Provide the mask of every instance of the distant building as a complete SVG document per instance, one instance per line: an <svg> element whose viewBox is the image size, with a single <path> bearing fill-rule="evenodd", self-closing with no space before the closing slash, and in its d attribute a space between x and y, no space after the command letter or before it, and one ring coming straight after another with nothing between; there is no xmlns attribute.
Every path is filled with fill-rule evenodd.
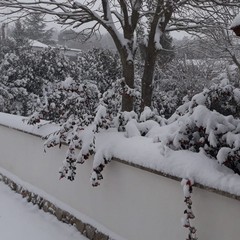
<svg viewBox="0 0 240 240"><path fill-rule="evenodd" d="M78 55L83 51L79 49L77 49L67 48L62 46L56 47L50 46L40 42L36 40L30 40L30 46L31 46L33 50L37 51L41 51L45 49L50 47L54 49L54 48L59 49L61 53L62 53L68 57L71 58L76 59Z"/></svg>
<svg viewBox="0 0 240 240"><path fill-rule="evenodd" d="M36 40L30 40L29 43L33 50L40 51L44 50L45 49L51 47L47 45Z"/></svg>

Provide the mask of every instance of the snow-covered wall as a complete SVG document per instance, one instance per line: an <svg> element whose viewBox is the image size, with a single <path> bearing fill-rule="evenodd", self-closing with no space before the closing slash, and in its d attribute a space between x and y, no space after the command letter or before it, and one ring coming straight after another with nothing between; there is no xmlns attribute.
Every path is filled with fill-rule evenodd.
<svg viewBox="0 0 240 240"><path fill-rule="evenodd" d="M32 185L64 203L84 216L85 220L109 233L116 239L141 240L157 240L162 239L167 240L186 239L187 234L186 230L182 228L180 219L183 215L184 208L182 187L179 182L144 170L114 161L107 166L104 172L104 179L99 187L93 188L90 182L90 176L92 164L92 159L79 167L77 176L75 181L71 182L63 179L59 180L59 175L58 171L64 157L66 150L64 146L60 149L57 148L49 149L44 153L43 146L43 142L40 137L0 125L0 130L0 167L6 170L26 182ZM194 223L198 231L197 234L199 239L223 240L238 239L240 235L239 221L240 217L240 202L199 188L194 188L193 197L193 210L196 216Z"/></svg>

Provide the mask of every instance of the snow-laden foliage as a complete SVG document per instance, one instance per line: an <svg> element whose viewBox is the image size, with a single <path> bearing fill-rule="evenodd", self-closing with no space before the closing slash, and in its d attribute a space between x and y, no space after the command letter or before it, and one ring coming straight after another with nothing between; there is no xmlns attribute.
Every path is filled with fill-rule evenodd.
<svg viewBox="0 0 240 240"><path fill-rule="evenodd" d="M157 110L158 114L167 118L171 116L175 111L182 103L182 98L181 94L178 89L174 89L176 90L162 91L160 91L154 90L153 98L152 100L152 104L153 108Z"/></svg>
<svg viewBox="0 0 240 240"><path fill-rule="evenodd" d="M17 51L6 53L0 64L0 74L1 72L0 80L1 88L0 95L4 102L1 111L27 116L33 113L34 110L39 110L41 103L46 97L46 95L52 94L57 83L69 76L75 77L77 74L77 69L74 63L69 64L69 60L56 49L50 49L50 48L40 52L35 52L28 47L24 48L21 48L21 51ZM53 97L56 97L55 92Z"/></svg>
<svg viewBox="0 0 240 240"><path fill-rule="evenodd" d="M187 60L183 58L181 59L175 59L164 67L157 67L155 72L154 87L153 89L152 106L157 109L158 113L168 118L172 115L179 106L183 104L183 99L186 100L185 96L191 99L191 97L200 92L201 92L204 87L209 87L211 84L211 80L218 79L219 82L219 64L213 62L209 60Z"/></svg>
<svg viewBox="0 0 240 240"><path fill-rule="evenodd" d="M108 122L104 119L106 119L106 108L100 104L96 110L96 114L90 125L87 127L81 127L82 123L73 117L70 117L67 122L63 124L58 134L54 136L54 140L51 139L46 142L47 147L51 147L54 141L55 144L59 144L63 141L67 142L68 146L68 150L66 154L66 158L62 167L60 170L61 178L66 176L69 180L73 181L76 174L76 164L78 163L82 164L86 160L95 152L95 133L99 131L101 127L102 128L108 128ZM98 179L102 179L101 173L96 171ZM81 148L81 150L77 152L77 148Z"/></svg>
<svg viewBox="0 0 240 240"><path fill-rule="evenodd" d="M130 120L139 118L135 112L120 112L121 101L120 97L123 91L136 97L139 95L136 91L128 87L122 78L112 84L112 88L101 94L95 84L91 81L82 81L78 79L75 80L68 76L64 81L60 82L54 92L47 92L45 95L45 102L40 109L29 117L28 124L35 124L41 121L39 119L52 120L60 125L60 129L56 132L48 136L45 145L48 148L58 145L61 147L61 144L64 143L68 145L68 150L64 161L63 166L60 170L61 178L66 176L69 180L73 181L76 173L76 163L82 163L95 153L95 140L96 134L103 129L108 129L112 127L118 128L119 131L125 131L125 126ZM106 155L102 155L102 159L97 161L100 163L93 169L92 180L92 184L95 186L99 185L98 180L102 179L101 171L111 158L106 157Z"/></svg>
<svg viewBox="0 0 240 240"><path fill-rule="evenodd" d="M240 122L239 116L240 98L240 89L234 87L226 82L222 82L221 84L213 86L194 96L192 100L180 106L168 121L168 126L174 129L169 134L163 135L159 134L155 136L155 140L159 141L173 149L178 150L182 149L196 152L203 151L208 155L218 160L219 164L223 164L232 169L236 173L240 174Z"/></svg>
<svg viewBox="0 0 240 240"><path fill-rule="evenodd" d="M168 117L182 101L180 97L187 93L186 88L190 89L192 85L179 83L184 80L190 84L190 80L186 78L190 69L193 73L196 69L193 63L186 72L178 65L165 73L155 83L155 91L153 99L153 110L146 106L140 115L139 107L141 102L141 82L139 78L135 79L135 89L130 88L123 79L117 79L119 72L115 69L118 58L113 54L98 50L82 54L76 64L70 61L55 49L47 49L41 52L34 52L27 48L20 51L8 52L1 61L0 68L2 74L0 78L0 107L2 111L24 115L28 115L35 111L27 123L32 124L38 123L42 119L53 121L60 124L60 131L48 136L45 146L51 147L65 143L69 146L63 166L60 171L62 177L66 177L73 181L76 171L76 164L84 162L90 155L95 154L93 167L92 182L94 186L98 185L101 178L103 168L114 156L109 149L102 149L96 152L96 135L103 130L113 128L117 131L123 131L125 137L129 138L142 136L153 137L155 142L159 142L175 150L184 149L194 151L202 151L211 156L218 159L219 163L224 164L239 174L239 153L238 134L239 102L240 96L239 89L234 87L227 83L216 84L193 97L191 101L184 97L184 104L167 120L163 117ZM121 97L124 93L138 100L139 104L135 106L135 112L121 112ZM174 129L165 134L153 134L155 129ZM161 90L164 85L163 81L172 77L173 81L165 85L165 92ZM230 77L230 71L222 78ZM184 73L178 75L177 70ZM111 71L112 66L116 71ZM212 80L215 73L211 75ZM205 79L208 74L201 79Z"/></svg>
<svg viewBox="0 0 240 240"><path fill-rule="evenodd" d="M80 83L74 81L72 77L67 77L65 80L55 85L54 90L51 86L49 90L46 91L44 101L41 108L32 115L29 121L30 124L39 122L41 118L42 119L53 121L56 123L64 123L72 116L77 119L77 118L81 120L81 125L85 126L89 125L94 117L94 113L96 108L99 103L99 98L100 94L97 88L94 84L88 82Z"/></svg>
<svg viewBox="0 0 240 240"><path fill-rule="evenodd" d="M95 153L95 133L99 132L100 130L109 128L109 122L106 107L102 105L99 105L98 92L96 87L90 83L82 84L76 84L70 79L66 79L62 85L64 90L68 92L59 109L62 114L58 115L60 125L60 129L56 132L48 136L44 145L48 148L58 145L60 148L62 143L66 143L68 146L68 150L62 167L60 170L61 178L66 177L73 182L76 172L76 163L82 163L89 158L89 156ZM56 111L56 106L54 103L54 109L51 109L52 102L48 107L48 109L43 109L41 112L33 114L28 121L29 124L34 124L40 121L40 118L48 111Z"/></svg>
<svg viewBox="0 0 240 240"><path fill-rule="evenodd" d="M131 119L127 119L129 120L125 122L125 128L126 132L125 136L127 137L142 136L146 136L150 130L154 128L154 127L163 126L166 124L166 119L157 115L155 111L152 111L149 107L145 107L139 118L139 120L136 114L135 117L132 111L131 114Z"/></svg>
<svg viewBox="0 0 240 240"><path fill-rule="evenodd" d="M182 179L181 184L183 188L184 196L184 202L186 206L186 208L184 212L184 217L181 219L183 227L187 228L189 231L188 236L186 240L196 240L198 239L196 235L196 229L193 225L192 227L191 219L192 221L195 217L192 210L192 202L191 197L193 185L194 184L193 180L187 179Z"/></svg>
<svg viewBox="0 0 240 240"><path fill-rule="evenodd" d="M9 37L8 39L4 41L0 41L0 63L2 63L3 59L4 59L6 54L10 53L14 53L18 51L18 52L24 50L22 49L26 49L27 45L27 41L26 44L22 45L18 45L18 42L19 40L12 37Z"/></svg>
<svg viewBox="0 0 240 240"><path fill-rule="evenodd" d="M240 173L240 121L239 116L240 94L240 89L234 87L226 81L219 84L215 84L211 87L196 95L189 101L185 101L168 120L158 115L156 110L152 111L149 107L145 107L144 111L139 115L134 112L120 112L120 96L123 91L127 91L137 97L138 93L127 87L121 79L112 84L112 88L102 94L98 90L97 86L87 81L79 82L71 78L67 78L59 84L55 94L59 95L59 101L54 95L47 100L44 108L29 119L30 124L36 123L50 113L56 112L57 122L60 123L60 130L49 136L45 144L46 147L51 147L65 143L69 146L63 166L60 171L62 177L66 177L73 181L76 173L77 163L83 163L94 153L93 171L91 177L93 186L99 185L99 181L103 178L102 173L105 166L114 156L113 152L108 147L96 150L96 134L107 129L110 131L123 131L125 137L129 138L143 136L153 138L153 142L160 142L163 147L169 147L174 150L188 150L196 152L203 152L209 156L218 160L218 162L230 168L236 173Z"/></svg>
<svg viewBox="0 0 240 240"><path fill-rule="evenodd" d="M80 73L82 79L94 82L98 87L99 91L102 93L106 91L111 87L112 83L116 81L117 79L121 78L121 67L120 60L117 54L109 50L99 49L93 49L86 52L82 52L79 56L78 61L78 65Z"/></svg>

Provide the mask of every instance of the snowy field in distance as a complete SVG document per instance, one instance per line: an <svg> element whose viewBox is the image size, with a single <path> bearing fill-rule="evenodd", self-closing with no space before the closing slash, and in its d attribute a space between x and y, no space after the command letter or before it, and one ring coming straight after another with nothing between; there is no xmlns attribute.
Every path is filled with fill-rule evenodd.
<svg viewBox="0 0 240 240"><path fill-rule="evenodd" d="M11 191L4 183L0 182L0 235L1 235L0 239L5 240L14 240L18 239L23 240L76 240L88 240L83 236L73 227L63 223L59 221L53 216L38 209L38 207L33 205L29 203L19 195Z"/></svg>

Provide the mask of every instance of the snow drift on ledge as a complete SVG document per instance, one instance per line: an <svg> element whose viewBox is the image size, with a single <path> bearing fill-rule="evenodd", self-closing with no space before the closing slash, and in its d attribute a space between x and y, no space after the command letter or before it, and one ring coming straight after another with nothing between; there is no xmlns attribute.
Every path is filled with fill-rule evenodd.
<svg viewBox="0 0 240 240"><path fill-rule="evenodd" d="M111 129L105 132L99 133L96 136L96 151L94 164L98 165L98 159L101 159L101 154L111 157L115 157L125 161L134 163L151 169L156 170L175 176L182 178L192 178L194 181L209 187L228 192L236 195L240 195L240 176L224 166L219 164L217 161L209 158L200 151L198 154L187 150L181 150L175 151L167 147L159 142L155 142L155 135L161 132L162 136L167 132L174 132L174 124L170 125L158 128L158 132L152 131L156 134L149 132L148 138L140 136L134 136L127 138L124 133L120 133L115 130ZM36 125L33 126L25 124L22 117L3 113L0 113L0 124L8 127L17 129L40 136L45 136L57 130L58 126L51 124L44 125L40 128Z"/></svg>

